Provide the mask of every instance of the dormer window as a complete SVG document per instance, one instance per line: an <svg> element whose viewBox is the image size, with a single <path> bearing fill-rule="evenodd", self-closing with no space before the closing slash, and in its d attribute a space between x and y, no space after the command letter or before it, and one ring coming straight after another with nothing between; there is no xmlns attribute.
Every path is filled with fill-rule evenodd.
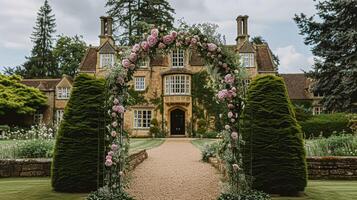
<svg viewBox="0 0 357 200"><path fill-rule="evenodd" d="M184 50L180 49L177 49L172 51L171 61L172 63L172 67L177 68L183 68L184 66Z"/></svg>
<svg viewBox="0 0 357 200"><path fill-rule="evenodd" d="M240 56L240 61L242 66L245 67L254 67L254 53L241 53L239 54Z"/></svg>
<svg viewBox="0 0 357 200"><path fill-rule="evenodd" d="M109 67L113 67L114 65L114 54L100 54L100 68Z"/></svg>
<svg viewBox="0 0 357 200"><path fill-rule="evenodd" d="M64 87L58 87L57 90L57 99L69 99L70 95L70 88Z"/></svg>

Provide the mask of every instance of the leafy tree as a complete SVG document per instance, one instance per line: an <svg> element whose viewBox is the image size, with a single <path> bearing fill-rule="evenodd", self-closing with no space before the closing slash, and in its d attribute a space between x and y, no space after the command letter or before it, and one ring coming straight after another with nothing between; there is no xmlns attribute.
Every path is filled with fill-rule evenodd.
<svg viewBox="0 0 357 200"><path fill-rule="evenodd" d="M86 43L82 40L83 38L82 36L78 36L76 35L72 37L61 35L58 39L56 45L53 50L53 54L56 59L60 73L60 74L64 74L69 75L73 77L77 72L78 67L85 53L86 49Z"/></svg>
<svg viewBox="0 0 357 200"><path fill-rule="evenodd" d="M52 51L53 38L52 36L55 32L55 27L56 27L54 15L52 13L52 9L48 3L48 0L44 0L44 5L40 7L39 11L37 14L36 24L33 31L31 39L34 44L34 46L31 52L31 56L27 57L27 61L23 64L24 70L24 74L20 74L27 78L44 77L57 77L59 74Z"/></svg>
<svg viewBox="0 0 357 200"><path fill-rule="evenodd" d="M98 186L102 183L104 151L105 112L104 106L105 96L105 83L103 79L97 79L87 74L80 74L75 79L72 93L65 110L64 117L60 125L56 140L52 166L52 186L55 191L68 192L87 192L96 190Z"/></svg>
<svg viewBox="0 0 357 200"><path fill-rule="evenodd" d="M252 179L252 188L268 193L288 195L293 195L300 191L303 191L307 183L307 173L303 140L303 135L300 127L297 122L292 104L289 100L285 84L282 78L272 75L259 76L253 80L249 87L246 104L243 112L241 129L243 138L245 144L243 148L243 162L245 171Z"/></svg>
<svg viewBox="0 0 357 200"><path fill-rule="evenodd" d="M30 115L34 114L38 110L46 106L47 104L47 99L45 95L39 90L35 88L26 86L26 85L20 83L21 79L19 76L10 76L0 75L0 123L17 123L21 121L20 118Z"/></svg>
<svg viewBox="0 0 357 200"><path fill-rule="evenodd" d="M357 50L356 46L357 42L357 12L356 1L327 0L325 1L319 1L316 5L317 14L317 19L313 16L309 17L304 14L296 15L294 19L297 25L300 30L300 34L304 36L306 46L311 44L313 55L317 57L313 69L307 74L316 81L313 88L314 92L318 92L324 96L321 102L328 111L345 111L350 112L356 109L357 97Z"/></svg>
<svg viewBox="0 0 357 200"><path fill-rule="evenodd" d="M114 30L119 33L119 42L124 45L130 45L134 44L137 40L141 39L143 33L145 33L147 29L149 24L154 24L152 25L159 26L164 25L169 28L172 28L174 20L173 16L174 10L166 0L107 0L106 7L108 7L108 14L113 17L115 25Z"/></svg>

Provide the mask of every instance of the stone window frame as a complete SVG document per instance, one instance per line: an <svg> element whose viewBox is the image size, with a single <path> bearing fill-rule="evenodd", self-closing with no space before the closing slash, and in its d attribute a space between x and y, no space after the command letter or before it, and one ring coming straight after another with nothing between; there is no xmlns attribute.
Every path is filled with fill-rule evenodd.
<svg viewBox="0 0 357 200"><path fill-rule="evenodd" d="M174 50L171 53L171 64L172 68L184 68L185 66L185 50L179 48Z"/></svg>
<svg viewBox="0 0 357 200"><path fill-rule="evenodd" d="M57 125L58 124L62 121L64 113L64 109L57 109L56 112L55 117Z"/></svg>
<svg viewBox="0 0 357 200"><path fill-rule="evenodd" d="M190 75L182 74L175 74L173 75L169 75L165 76L165 81L164 79L165 85L164 94L167 95L190 95L191 93L191 77Z"/></svg>
<svg viewBox="0 0 357 200"><path fill-rule="evenodd" d="M37 124L42 124L43 122L43 113L42 113L38 111L33 115L33 117L34 123Z"/></svg>
<svg viewBox="0 0 357 200"><path fill-rule="evenodd" d="M109 67L113 67L114 65L115 60L114 58L114 54L110 53L106 53L104 54L100 54L100 63L99 68Z"/></svg>
<svg viewBox="0 0 357 200"><path fill-rule="evenodd" d="M243 67L254 67L255 65L255 60L254 53L239 53L240 58L240 62Z"/></svg>
<svg viewBox="0 0 357 200"><path fill-rule="evenodd" d="M58 87L57 90L57 99L69 99L70 97L71 88L67 87Z"/></svg>
<svg viewBox="0 0 357 200"><path fill-rule="evenodd" d="M150 129L151 121L153 118L153 110L151 109L134 109L133 112L133 128L136 129Z"/></svg>
<svg viewBox="0 0 357 200"><path fill-rule="evenodd" d="M146 87L145 80L145 76L138 76L134 77L134 87L135 91L145 91Z"/></svg>

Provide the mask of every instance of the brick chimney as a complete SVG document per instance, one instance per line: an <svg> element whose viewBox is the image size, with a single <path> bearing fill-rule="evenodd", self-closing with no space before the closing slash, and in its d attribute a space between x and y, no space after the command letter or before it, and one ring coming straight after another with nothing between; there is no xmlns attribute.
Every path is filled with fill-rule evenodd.
<svg viewBox="0 0 357 200"><path fill-rule="evenodd" d="M249 39L248 30L248 16L246 15L240 15L236 18L237 24L237 39L236 37L237 45L238 45L242 44L244 41Z"/></svg>
<svg viewBox="0 0 357 200"><path fill-rule="evenodd" d="M100 39L100 45L101 45L107 41L109 41L113 46L114 44L114 40L112 35L113 33L113 28L112 30L113 22L113 18L108 16L102 16L100 17L101 25L101 29L99 37Z"/></svg>

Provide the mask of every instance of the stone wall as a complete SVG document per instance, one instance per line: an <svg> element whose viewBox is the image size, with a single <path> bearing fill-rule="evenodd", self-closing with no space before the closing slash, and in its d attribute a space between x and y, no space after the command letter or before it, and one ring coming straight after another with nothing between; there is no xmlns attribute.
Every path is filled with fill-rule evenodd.
<svg viewBox="0 0 357 200"><path fill-rule="evenodd" d="M310 179L331 179L352 180L357 180L357 157L307 157L308 177ZM218 158L212 157L209 159L209 163L220 171L225 177L227 176L224 162Z"/></svg>
<svg viewBox="0 0 357 200"><path fill-rule="evenodd" d="M51 163L51 159L4 159L0 161L0 178L7 177L33 177L50 176ZM129 170L133 170L138 165L144 161L148 156L147 152L144 150L140 151L140 152L133 154L128 157Z"/></svg>
<svg viewBox="0 0 357 200"><path fill-rule="evenodd" d="M357 180L357 157L308 157L307 160L309 179L344 179Z"/></svg>

